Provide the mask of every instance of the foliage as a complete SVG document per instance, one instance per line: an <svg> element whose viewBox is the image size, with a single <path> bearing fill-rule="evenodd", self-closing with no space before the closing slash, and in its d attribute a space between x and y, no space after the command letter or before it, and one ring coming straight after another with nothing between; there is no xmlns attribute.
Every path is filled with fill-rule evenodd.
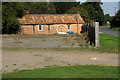
<svg viewBox="0 0 120 80"><path fill-rule="evenodd" d="M111 18L109 14L106 14L105 17L105 21L109 21L110 23L111 19Z"/></svg>
<svg viewBox="0 0 120 80"><path fill-rule="evenodd" d="M3 78L13 78L11 79L16 78L118 78L118 67L112 66L103 66L87 65L77 65L75 66L70 66L58 67L54 67L39 69L29 70L25 70L11 73L5 74L3 74Z"/></svg>
<svg viewBox="0 0 120 80"><path fill-rule="evenodd" d="M82 4L82 7L86 9L87 10L89 15L90 15L90 20L92 20L96 21L100 23L100 25L103 25L104 23L105 18L104 20L104 14L102 9L100 5L101 5L101 2L86 2Z"/></svg>
<svg viewBox="0 0 120 80"><path fill-rule="evenodd" d="M53 3L52 2L48 3L44 2L35 2L31 3L27 2L26 3L22 3L22 4L24 8L25 14L26 12L26 11L30 14L49 14L56 13L56 10ZM30 5L31 5L31 6L30 7Z"/></svg>
<svg viewBox="0 0 120 80"><path fill-rule="evenodd" d="M81 5L79 3L75 2L53 2L55 3L51 2L47 3L49 2L33 2L31 3L27 2L25 3L21 3L24 7L25 12L28 11L28 13L37 14L54 14L55 13L60 14L64 14L66 11L67 10L75 6Z"/></svg>
<svg viewBox="0 0 120 80"><path fill-rule="evenodd" d="M88 12L83 8L80 6L76 6L78 7L73 7L67 11L66 12L66 13L71 14L78 14L79 13L86 22L88 22L90 17L89 16Z"/></svg>
<svg viewBox="0 0 120 80"><path fill-rule="evenodd" d="M19 31L19 27L20 25L17 19L17 17L21 17L23 14L23 10L20 5L19 3L13 3L15 2L10 3L6 2L4 4L3 2L2 13L2 33L4 34L5 33L10 34L17 33Z"/></svg>
<svg viewBox="0 0 120 80"><path fill-rule="evenodd" d="M62 14L67 13L65 12L73 7L76 7L80 5L80 3L78 2L55 2L54 4L58 14Z"/></svg>
<svg viewBox="0 0 120 80"><path fill-rule="evenodd" d="M110 23L111 24L111 28L116 28L116 27L120 28L120 9L117 13L112 19Z"/></svg>

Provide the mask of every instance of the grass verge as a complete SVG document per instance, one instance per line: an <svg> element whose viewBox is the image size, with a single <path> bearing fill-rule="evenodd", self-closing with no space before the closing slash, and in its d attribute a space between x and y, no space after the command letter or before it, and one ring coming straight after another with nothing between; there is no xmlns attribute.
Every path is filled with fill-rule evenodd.
<svg viewBox="0 0 120 80"><path fill-rule="evenodd" d="M72 66L56 67L45 68L39 69L30 70L15 72L4 74L3 73L3 78L118 78L118 67L108 66L102 66L88 65L82 66L84 65L79 66L81 65L75 65L77 66Z"/></svg>
<svg viewBox="0 0 120 80"><path fill-rule="evenodd" d="M98 49L99 51L113 53L118 53L118 49L120 45L119 42L120 37L112 36L113 35L103 34L104 33L100 34L100 47Z"/></svg>
<svg viewBox="0 0 120 80"><path fill-rule="evenodd" d="M120 28L112 28L112 30L115 30L120 31Z"/></svg>

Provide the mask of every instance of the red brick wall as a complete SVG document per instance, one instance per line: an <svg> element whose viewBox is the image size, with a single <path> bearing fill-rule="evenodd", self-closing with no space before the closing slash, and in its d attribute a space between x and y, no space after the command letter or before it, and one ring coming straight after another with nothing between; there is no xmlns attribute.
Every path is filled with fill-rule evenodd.
<svg viewBox="0 0 120 80"><path fill-rule="evenodd" d="M54 25L50 25L50 34L57 34L56 27L59 25L55 24Z"/></svg>
<svg viewBox="0 0 120 80"><path fill-rule="evenodd" d="M42 25L42 29L40 32L39 28L39 25L22 25L21 28L21 34L50 34L48 33L53 34L57 34L56 28L60 25L63 25L67 27L69 26L66 24L53 24L55 25ZM77 25L79 24L71 24L70 27L70 31L73 31L75 33L80 33L82 24ZM57 30L60 31L62 28L62 32L67 32L66 28L65 28L61 26L62 27L58 27L61 28ZM48 26L50 27L50 31L48 31Z"/></svg>
<svg viewBox="0 0 120 80"><path fill-rule="evenodd" d="M48 34L48 25L40 25L42 26L42 30L40 32L39 27L39 25L36 25L35 28L35 34Z"/></svg>
<svg viewBox="0 0 120 80"><path fill-rule="evenodd" d="M21 32L19 33L24 34L33 34L33 26L31 25L22 25L21 28Z"/></svg>
<svg viewBox="0 0 120 80"><path fill-rule="evenodd" d="M82 24L71 24L70 30L74 32L75 33L80 33Z"/></svg>

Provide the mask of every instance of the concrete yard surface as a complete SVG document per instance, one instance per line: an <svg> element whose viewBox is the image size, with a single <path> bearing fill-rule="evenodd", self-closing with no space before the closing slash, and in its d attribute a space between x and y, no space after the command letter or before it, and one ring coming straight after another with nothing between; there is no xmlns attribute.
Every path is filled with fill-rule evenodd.
<svg viewBox="0 0 120 80"><path fill-rule="evenodd" d="M3 71L4 73L9 72L17 71L22 70L30 69L43 68L51 66L60 66L77 65L97 65L114 66L118 66L118 54L98 53L100 52L93 51L95 52L89 51L72 50L60 50L44 49L25 49L21 50L3 50L3 65L2 63Z"/></svg>
<svg viewBox="0 0 120 80"><path fill-rule="evenodd" d="M86 45L85 36L83 35L78 35L74 34L68 35L70 34L66 35L60 35L54 34L56 35L3 35L2 38L2 48L54 48L59 47L57 48L62 47L80 47Z"/></svg>

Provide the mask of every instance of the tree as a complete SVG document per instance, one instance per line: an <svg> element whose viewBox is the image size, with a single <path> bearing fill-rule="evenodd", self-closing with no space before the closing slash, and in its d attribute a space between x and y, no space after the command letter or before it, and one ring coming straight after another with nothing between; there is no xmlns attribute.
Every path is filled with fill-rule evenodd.
<svg viewBox="0 0 120 80"><path fill-rule="evenodd" d="M22 9L20 4L19 3L9 2L5 2L4 4L3 2L2 11L2 33L5 34L5 33L10 34L16 33L20 30L19 29L20 24L17 19L18 17L22 17L23 13L23 9Z"/></svg>
<svg viewBox="0 0 120 80"><path fill-rule="evenodd" d="M112 19L110 23L111 24L111 28L115 28L113 27L117 28L116 27L120 28L120 9L117 13Z"/></svg>
<svg viewBox="0 0 120 80"><path fill-rule="evenodd" d="M109 14L105 14L104 17L105 17L105 21L104 24L109 24L106 22L110 22L112 18Z"/></svg>
<svg viewBox="0 0 120 80"><path fill-rule="evenodd" d="M30 13L35 14L50 14L54 13L52 14L56 13L56 10L53 3L52 2L48 3L44 2L34 2L30 3L26 2L28 3L22 3L22 4L24 7L25 14L26 12L32 14ZM30 5L31 5L31 6L30 7Z"/></svg>
<svg viewBox="0 0 120 80"><path fill-rule="evenodd" d="M89 15L90 15L90 19L96 21L100 23L100 25L103 25L104 23L105 18L104 20L104 14L102 9L100 5L103 3L100 2L86 2L81 5L81 6L87 10Z"/></svg>
<svg viewBox="0 0 120 80"><path fill-rule="evenodd" d="M109 21L110 23L111 18L109 14L106 14L105 17L105 21Z"/></svg>
<svg viewBox="0 0 120 80"><path fill-rule="evenodd" d="M45 10L44 8L45 12L43 13L51 14L55 14L57 11L53 2L49 2L51 3L46 3L47 5Z"/></svg>
<svg viewBox="0 0 120 80"><path fill-rule="evenodd" d="M86 9L90 17L90 20L95 20L95 12L93 11L95 11L94 7L93 7L87 3L83 3L81 6L85 9Z"/></svg>
<svg viewBox="0 0 120 80"><path fill-rule="evenodd" d="M54 4L58 14L62 14L67 13L65 12L73 7L76 7L80 5L80 3L78 2L54 2Z"/></svg>
<svg viewBox="0 0 120 80"><path fill-rule="evenodd" d="M78 14L79 13L83 19L87 22L88 22L90 17L89 16L88 12L83 8L79 6L77 7L73 7L66 12L66 13L71 14Z"/></svg>

